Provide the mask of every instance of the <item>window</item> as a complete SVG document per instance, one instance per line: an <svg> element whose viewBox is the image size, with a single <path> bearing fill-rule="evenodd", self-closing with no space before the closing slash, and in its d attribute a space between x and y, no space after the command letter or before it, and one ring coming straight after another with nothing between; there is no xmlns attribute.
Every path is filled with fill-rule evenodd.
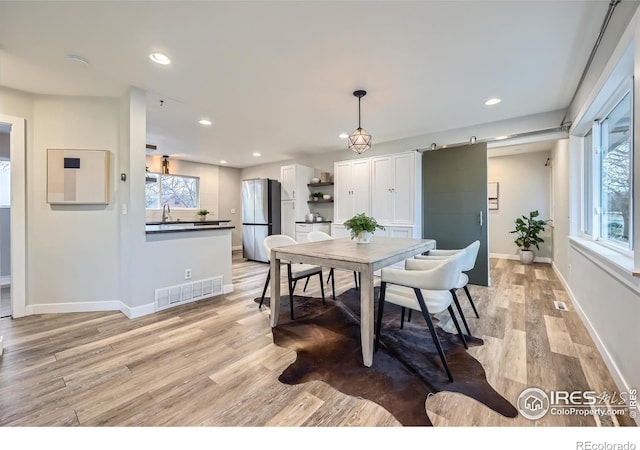
<svg viewBox="0 0 640 450"><path fill-rule="evenodd" d="M609 108L603 110L599 118L594 121L592 129L583 137L583 162L584 178L583 192L583 232L601 241L623 250L633 249L632 221L633 161L632 136L632 100L631 83L625 83L621 92L613 98Z"/></svg>
<svg viewBox="0 0 640 450"><path fill-rule="evenodd" d="M165 175L147 172L146 175L145 197L147 209L161 209L166 203L172 208L186 208L195 209L199 207L199 179L194 177L179 176L173 175Z"/></svg>
<svg viewBox="0 0 640 450"><path fill-rule="evenodd" d="M11 201L11 164L9 160L0 160L0 207L10 207Z"/></svg>

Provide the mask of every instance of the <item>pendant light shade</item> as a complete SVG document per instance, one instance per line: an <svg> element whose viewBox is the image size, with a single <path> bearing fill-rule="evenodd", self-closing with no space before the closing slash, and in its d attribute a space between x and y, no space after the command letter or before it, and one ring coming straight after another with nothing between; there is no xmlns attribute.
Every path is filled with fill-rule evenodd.
<svg viewBox="0 0 640 450"><path fill-rule="evenodd" d="M371 135L365 130L361 127L361 122L360 101L362 97L366 95L366 91L362 90L357 90L352 94L358 98L358 103L359 117L358 128L349 136L348 141L348 145L349 149L359 154L361 154L367 150L371 147Z"/></svg>

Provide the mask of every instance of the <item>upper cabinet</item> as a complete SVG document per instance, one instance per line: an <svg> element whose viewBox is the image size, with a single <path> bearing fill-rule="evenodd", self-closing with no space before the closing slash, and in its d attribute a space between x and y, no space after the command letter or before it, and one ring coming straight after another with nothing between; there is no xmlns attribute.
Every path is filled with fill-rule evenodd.
<svg viewBox="0 0 640 450"><path fill-rule="evenodd" d="M373 200L371 210L372 215L378 222L392 224L412 225L415 221L416 175L416 155L414 152L371 158L372 190Z"/></svg>
<svg viewBox="0 0 640 450"><path fill-rule="evenodd" d="M384 235L395 237L402 236L420 238L422 233L421 224L422 215L421 194L421 155L415 151L396 154L336 162L334 176L335 190L334 221L337 234L342 223L358 213L364 213L373 217L386 228Z"/></svg>
<svg viewBox="0 0 640 450"><path fill-rule="evenodd" d="M370 214L371 192L371 186L370 159L358 159L349 161L337 162L334 165L334 178L335 192L334 215L334 222L341 223L360 213Z"/></svg>

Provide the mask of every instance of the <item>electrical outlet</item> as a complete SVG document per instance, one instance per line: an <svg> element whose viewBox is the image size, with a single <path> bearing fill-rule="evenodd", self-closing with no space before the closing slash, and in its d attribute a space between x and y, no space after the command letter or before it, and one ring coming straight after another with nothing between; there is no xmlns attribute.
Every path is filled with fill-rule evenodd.
<svg viewBox="0 0 640 450"><path fill-rule="evenodd" d="M185 269L185 279L191 279L191 269Z"/></svg>

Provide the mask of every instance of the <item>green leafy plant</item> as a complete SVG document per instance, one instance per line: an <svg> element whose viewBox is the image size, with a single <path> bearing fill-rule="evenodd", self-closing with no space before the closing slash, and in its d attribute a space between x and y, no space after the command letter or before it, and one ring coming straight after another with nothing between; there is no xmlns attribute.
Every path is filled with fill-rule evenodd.
<svg viewBox="0 0 640 450"><path fill-rule="evenodd" d="M367 216L363 213L360 213L351 218L344 222L344 227L350 231L351 239L356 238L361 232L366 231L364 232L374 233L376 229L384 230L384 226L378 224L375 218Z"/></svg>
<svg viewBox="0 0 640 450"><path fill-rule="evenodd" d="M204 217L205 216L209 214L211 212L206 209L203 209L199 210L197 214Z"/></svg>
<svg viewBox="0 0 640 450"><path fill-rule="evenodd" d="M312 198L319 199L323 198L323 193L321 192L314 192L316 193L312 193L311 196Z"/></svg>
<svg viewBox="0 0 640 450"><path fill-rule="evenodd" d="M536 247L539 251L539 244L545 241L538 235L544 231L548 221L540 219L535 219L539 216L539 212L536 210L530 212L529 217L523 216L520 218L515 219L515 229L509 233L516 233L517 237L514 242L519 247L525 250L529 250L532 245Z"/></svg>

